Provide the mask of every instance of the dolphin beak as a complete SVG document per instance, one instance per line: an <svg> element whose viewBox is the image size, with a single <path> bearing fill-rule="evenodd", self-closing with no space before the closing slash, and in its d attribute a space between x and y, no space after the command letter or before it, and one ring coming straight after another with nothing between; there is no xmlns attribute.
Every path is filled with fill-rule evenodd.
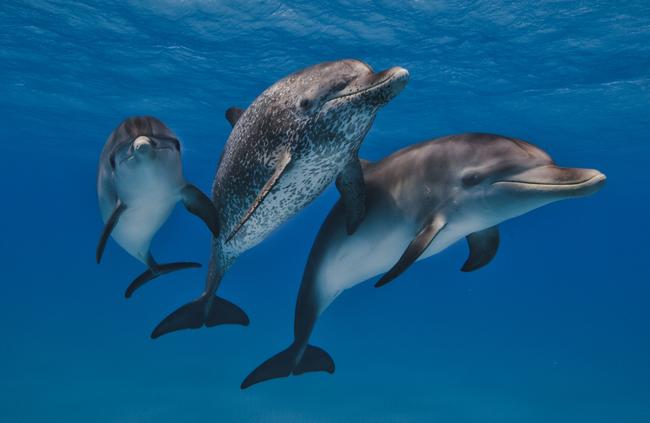
<svg viewBox="0 0 650 423"><path fill-rule="evenodd" d="M363 98L379 105L386 104L398 95L404 88L407 84L410 76L408 71L401 67L395 67L376 73L371 73L360 78L340 92L326 101L329 101L346 98Z"/></svg>
<svg viewBox="0 0 650 423"><path fill-rule="evenodd" d="M401 67L394 67L376 74L376 78L381 82L376 85L385 85L388 89L389 101L399 94L406 86L410 77L409 71Z"/></svg>
<svg viewBox="0 0 650 423"><path fill-rule="evenodd" d="M145 136L139 136L134 140L133 145L133 149L136 154L149 154L153 148L151 140Z"/></svg>
<svg viewBox="0 0 650 423"><path fill-rule="evenodd" d="M576 197L589 195L596 192L601 189L606 180L606 176L597 170L593 169L569 168L565 168L552 165L547 165L526 170L517 174L511 175L504 179L495 182L494 185L504 187L522 193L540 194L544 193L555 196L566 197Z"/></svg>

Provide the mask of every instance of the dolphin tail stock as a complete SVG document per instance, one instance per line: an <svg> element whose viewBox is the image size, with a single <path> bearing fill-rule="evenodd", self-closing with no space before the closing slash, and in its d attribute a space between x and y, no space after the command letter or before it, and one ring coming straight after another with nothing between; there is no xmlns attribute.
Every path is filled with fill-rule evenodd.
<svg viewBox="0 0 650 423"><path fill-rule="evenodd" d="M238 306L224 299L210 293L206 293L197 299L180 307L169 315L158 324L151 334L151 338L155 339L168 333L184 329L197 329L203 326L210 327L222 324L239 324L245 326L249 325L249 319L245 312Z"/></svg>
<svg viewBox="0 0 650 423"><path fill-rule="evenodd" d="M200 268L202 264L193 262L173 262L175 263L159 264L155 264L154 266L150 266L147 270L134 279L125 292L125 298L130 298L136 290L148 282L162 275L179 270L194 268Z"/></svg>
<svg viewBox="0 0 650 423"><path fill-rule="evenodd" d="M310 372L324 371L328 373L333 374L335 370L335 365L333 360L329 354L324 350L318 347L311 345L307 345L302 354L300 346L294 343L290 347L268 359L249 374L245 379L240 386L242 390L261 382L277 378L286 377L292 374L297 375Z"/></svg>

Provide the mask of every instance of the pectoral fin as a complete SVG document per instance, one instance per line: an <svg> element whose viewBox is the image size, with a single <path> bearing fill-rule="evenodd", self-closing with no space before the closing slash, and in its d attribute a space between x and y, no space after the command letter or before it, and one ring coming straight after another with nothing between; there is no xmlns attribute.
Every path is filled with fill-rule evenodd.
<svg viewBox="0 0 650 423"><path fill-rule="evenodd" d="M217 237L219 233L219 219L217 210L211 200L196 187L188 183L182 190L181 193L182 202L188 211L202 219L211 231L214 237Z"/></svg>
<svg viewBox="0 0 650 423"><path fill-rule="evenodd" d="M336 186L341 196L346 212L346 223L348 235L354 233L358 226L362 221L365 214L365 186L362 168L362 165L356 155L345 167L336 179Z"/></svg>
<svg viewBox="0 0 650 423"><path fill-rule="evenodd" d="M253 214L280 179L281 177L287 169L291 161L291 154L287 151L282 154L277 162L274 173L262 188L256 198L237 225L228 237L226 242L230 241Z"/></svg>
<svg viewBox="0 0 650 423"><path fill-rule="evenodd" d="M500 237L499 236L498 226L493 226L493 227L477 232L471 234L466 237L470 251L469 256L461 269L464 272L468 272L476 270L488 264L494 257L498 249Z"/></svg>
<svg viewBox="0 0 650 423"><path fill-rule="evenodd" d="M103 230L96 250L96 262L99 263L103 254L105 247L107 241L111 233L118 221L121 214L126 210L126 206L118 199L114 209L109 217L106 222Z"/></svg>
<svg viewBox="0 0 650 423"><path fill-rule="evenodd" d="M231 125L233 127L244 112L244 109L239 108L235 107L229 107L231 108L227 109L225 114L226 118Z"/></svg>
<svg viewBox="0 0 650 423"><path fill-rule="evenodd" d="M415 262L422 253L426 250L433 240L442 230L446 224L445 218L440 217L436 217L422 228L415 238L408 246L403 254L398 261L375 285L375 287L380 287L390 282L406 270L409 266Z"/></svg>
<svg viewBox="0 0 650 423"><path fill-rule="evenodd" d="M178 270L201 267L201 264L192 262L174 262L176 263L156 264L155 267L151 267L134 279L125 292L125 298L130 298L136 290L145 284L162 275L173 272Z"/></svg>

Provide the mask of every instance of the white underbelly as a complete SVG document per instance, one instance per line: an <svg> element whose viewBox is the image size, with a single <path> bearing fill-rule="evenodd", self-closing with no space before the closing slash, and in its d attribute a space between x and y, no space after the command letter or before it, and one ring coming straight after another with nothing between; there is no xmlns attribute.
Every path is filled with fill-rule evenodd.
<svg viewBox="0 0 650 423"><path fill-rule="evenodd" d="M350 288L390 268L401 255L410 239L404 230L393 230L385 233L383 237L367 237L352 235L350 239L328 253L321 268L319 279L328 285L330 290L338 291Z"/></svg>
<svg viewBox="0 0 650 423"><path fill-rule="evenodd" d="M111 233L111 237L123 248L129 253L141 261L146 262L151 240L157 231L170 215L175 205L180 199L181 191L185 184L181 169L180 158L176 152L159 151L153 161L135 161L118 166L111 180L116 197L126 208ZM115 207L115 197L107 195L105 191L100 191L100 206L104 223L108 219Z"/></svg>
<svg viewBox="0 0 650 423"><path fill-rule="evenodd" d="M319 266L315 282L321 298L326 302L325 308L341 292L376 276L383 274L392 268L399 260L419 229L405 223L399 225L393 225L390 229L385 227L380 230L364 230L363 223L358 232L346 239L340 242L332 242L330 247ZM423 260L444 250L470 233L485 228L476 226L481 222L474 222L461 225L452 224L443 229L425 251L418 257L417 261ZM374 227L379 227L375 222Z"/></svg>
<svg viewBox="0 0 650 423"><path fill-rule="evenodd" d="M141 261L146 262L147 256L152 238L167 219L171 213L178 199L168 198L158 198L145 203L137 202L127 207L120 217L118 222L111 235L116 242L129 253Z"/></svg>

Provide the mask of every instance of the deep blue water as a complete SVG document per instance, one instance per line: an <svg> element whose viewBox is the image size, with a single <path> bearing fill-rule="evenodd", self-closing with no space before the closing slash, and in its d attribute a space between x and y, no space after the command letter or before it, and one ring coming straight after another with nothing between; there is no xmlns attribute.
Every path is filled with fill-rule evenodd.
<svg viewBox="0 0 650 423"><path fill-rule="evenodd" d="M80 2L4 1L0 6L0 183L2 200L0 250L0 421L131 422L225 421L318 422L650 422L650 220L650 6L647 1L557 1L249 2L172 1ZM472 275L457 271L467 256L464 242L415 265L389 287L375 290L369 282L342 294L320 319L311 342L327 349L337 364L336 374L311 374L264 383L242 392L238 384L255 366L290 343L296 294L312 240L338 193L332 188L256 248L243 255L227 275L219 293L246 309L252 321L250 327L231 326L180 332L152 341L148 334L160 319L201 292L209 253L209 235L202 223L179 207L154 240L153 251L161 261L197 260L205 267L167 275L126 301L122 291L144 267L110 240L101 266L94 263L95 246L102 228L95 192L96 164L108 133L127 115L150 114L159 117L182 138L186 178L208 192L229 127L222 113L232 105L244 107L268 86L288 73L317 62L348 57L363 59L377 69L400 65L411 71L411 81L402 94L381 111L361 150L363 158L378 159L408 144L448 134L473 131L492 132L529 140L549 152L560 165L597 168L608 175L607 187L591 197L558 202L501 225L502 244L495 261Z"/></svg>

